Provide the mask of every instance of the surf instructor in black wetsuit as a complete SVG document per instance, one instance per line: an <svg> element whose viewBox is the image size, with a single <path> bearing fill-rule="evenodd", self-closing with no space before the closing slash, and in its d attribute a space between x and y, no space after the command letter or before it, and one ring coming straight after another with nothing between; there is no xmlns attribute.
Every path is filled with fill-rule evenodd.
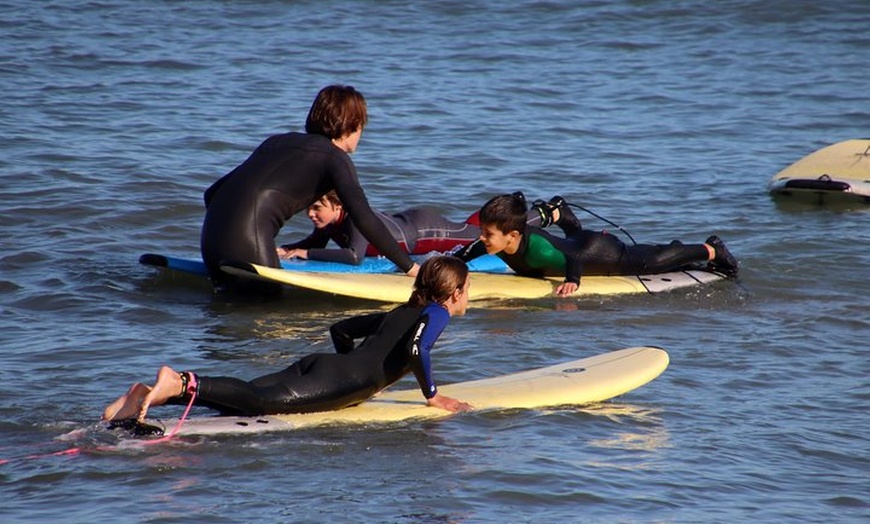
<svg viewBox="0 0 870 524"><path fill-rule="evenodd" d="M249 262L272 267L280 267L275 238L284 223L295 214L306 209L328 191L335 190L354 224L377 250L410 276L415 276L419 268L396 242L389 231L371 208L359 183L356 170L348 154L355 151L367 121L367 109L364 97L352 87L333 85L321 89L312 105L306 120L306 133L292 132L269 137L240 165L209 187L204 194L206 212L201 235L201 253L216 288L243 292L272 293L280 289L232 277L219 269L223 261Z"/></svg>

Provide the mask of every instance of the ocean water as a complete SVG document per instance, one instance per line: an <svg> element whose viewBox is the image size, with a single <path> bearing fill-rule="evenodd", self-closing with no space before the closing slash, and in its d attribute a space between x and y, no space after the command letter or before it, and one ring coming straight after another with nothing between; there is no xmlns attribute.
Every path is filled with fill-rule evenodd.
<svg viewBox="0 0 870 524"><path fill-rule="evenodd" d="M827 144L870 135L867 70L870 53L870 5L863 1L431 1L47 1L0 5L0 231L0 521L73 523L109 520L124 522L867 522L870 517L870 365L866 356L870 262L867 205L823 207L775 204L766 193L767 180L788 164ZM509 302L478 307L452 322L434 353L437 379L446 382L492 376L635 345L663 346L671 355L671 367L654 382L599 407L468 414L444 420L375 427L331 427L272 435L186 439L147 448L122 446L97 423L103 407L135 381L150 381L160 365L249 378L273 370L309 352L329 349L329 323L380 305L329 298L253 303L216 298L203 280L157 272L136 263L145 251L196 257L204 188L242 161L266 135L301 128L313 95L330 82L354 85L368 97L370 121L354 160L373 206L388 211L429 203L460 219L494 194L522 189L532 199L560 194L625 227L639 242L702 241L712 232L720 235L743 264L739 279L664 295ZM298 216L282 231L282 240L308 231L307 219ZM583 215L587 227L611 228Z"/></svg>

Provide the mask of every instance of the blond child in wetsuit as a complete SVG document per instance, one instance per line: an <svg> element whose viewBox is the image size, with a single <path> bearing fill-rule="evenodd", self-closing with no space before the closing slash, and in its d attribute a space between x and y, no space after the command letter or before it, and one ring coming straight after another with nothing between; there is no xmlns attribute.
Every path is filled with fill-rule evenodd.
<svg viewBox="0 0 870 524"><path fill-rule="evenodd" d="M311 260L328 261L357 265L362 264L365 256L376 256L380 253L361 232L349 217L336 193L331 190L308 208L308 216L314 226L314 231L304 239L278 247L277 252L281 259L298 258ZM400 246L410 254L427 254L433 252L446 252L474 241L481 234L477 224L467 222L460 223L450 221L433 208L421 206L390 215L375 211ZM339 247L327 248L329 241L333 241Z"/></svg>

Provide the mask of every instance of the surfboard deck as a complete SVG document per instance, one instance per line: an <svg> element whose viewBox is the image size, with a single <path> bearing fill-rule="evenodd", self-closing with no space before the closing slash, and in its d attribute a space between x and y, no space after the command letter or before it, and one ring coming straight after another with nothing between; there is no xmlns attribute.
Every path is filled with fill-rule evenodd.
<svg viewBox="0 0 870 524"><path fill-rule="evenodd" d="M407 300L412 290L413 279L401 274L341 274L318 272L304 272L280 269L245 263L234 263L221 266L222 270L234 275L284 284L288 286L342 296L384 302L399 303ZM622 276L583 276L579 290L572 296L609 295L639 293L659 293L685 287L708 283L726 278L723 274L701 269L686 270L652 275ZM511 273L470 273L469 300L538 299L552 296L555 288L565 280L560 277L534 278L524 277Z"/></svg>
<svg viewBox="0 0 870 524"><path fill-rule="evenodd" d="M399 273L398 268L390 261L383 257L366 257L361 265L353 265L336 262L305 260L296 259L280 261L282 268L287 270L305 272L344 273L352 274L361 273L366 274ZM207 277L208 273L205 263L200 259L187 258L151 253L140 255L139 262L144 265L201 276ZM509 268L501 259L494 255L487 255L472 261L469 265L469 270L477 272L508 272ZM412 259L421 263L428 255L412 255Z"/></svg>
<svg viewBox="0 0 870 524"><path fill-rule="evenodd" d="M550 407L586 405L611 399L643 386L657 377L667 368L669 361L668 352L656 347L632 347L550 366L507 375L439 386L439 392L472 404L474 411L485 411L515 409L534 409ZM249 417L212 416L194 417L183 422L176 435L245 434L293 430L328 425L386 424L412 420L437 419L452 416L451 412L427 406L421 392L417 388L398 390L387 389L372 399L353 407L327 412ZM178 424L178 419L149 419L145 423L172 431Z"/></svg>
<svg viewBox="0 0 870 524"><path fill-rule="evenodd" d="M853 139L836 143L818 150L806 156L777 173L769 183L769 192L773 198L815 203L860 202L870 204L870 139Z"/></svg>

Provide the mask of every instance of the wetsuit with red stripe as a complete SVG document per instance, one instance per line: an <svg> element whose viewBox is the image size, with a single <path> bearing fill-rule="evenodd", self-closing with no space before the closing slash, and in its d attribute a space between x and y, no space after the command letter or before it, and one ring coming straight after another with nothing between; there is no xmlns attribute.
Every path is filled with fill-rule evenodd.
<svg viewBox="0 0 870 524"><path fill-rule="evenodd" d="M392 215L376 212L399 245L410 254L426 254L434 251L445 252L474 241L480 234L480 228L475 224L451 222L432 207L417 207ZM315 229L311 235L300 241L281 246L286 249L308 249L308 259L338 262L356 265L361 264L366 256L377 256L381 252L372 245L343 211L338 221L320 229ZM339 249L326 249L327 244L331 240L338 245Z"/></svg>
<svg viewBox="0 0 870 524"><path fill-rule="evenodd" d="M402 305L389 312L354 317L334 324L330 330L337 354L317 353L302 358L282 371L246 381L231 377L197 376L198 386L194 404L214 409L225 415L255 415L314 412L339 409L363 402L409 373L414 372L425 399L434 397L438 391L432 376L430 351L451 317L444 307L434 302L421 307ZM189 402L182 396L170 402L176 404ZM355 347L355 340L363 338L362 342Z"/></svg>
<svg viewBox="0 0 870 524"><path fill-rule="evenodd" d="M390 232L371 208L359 183L356 170L348 154L336 146L326 137L314 134L288 133L269 137L239 166L210 186L203 196L207 209L201 233L201 252L211 277L217 285L238 283L243 288L245 283L236 282L220 270L220 263L225 260L254 263L279 268L275 237L288 218L308 207L324 194L334 189L354 224L373 245L404 272L411 269L413 262L396 242Z"/></svg>
<svg viewBox="0 0 870 524"><path fill-rule="evenodd" d="M676 270L689 265L708 261L709 252L703 244L687 245L675 240L668 244L649 244L627 245L609 233L572 228L565 238L556 236L538 227L526 225L517 251L513 254L501 253L496 254L517 274L534 277L553 276L565 276L565 281L579 284L582 275L635 275L661 273ZM487 253L482 241L477 241L456 252L456 256L467 262Z"/></svg>

